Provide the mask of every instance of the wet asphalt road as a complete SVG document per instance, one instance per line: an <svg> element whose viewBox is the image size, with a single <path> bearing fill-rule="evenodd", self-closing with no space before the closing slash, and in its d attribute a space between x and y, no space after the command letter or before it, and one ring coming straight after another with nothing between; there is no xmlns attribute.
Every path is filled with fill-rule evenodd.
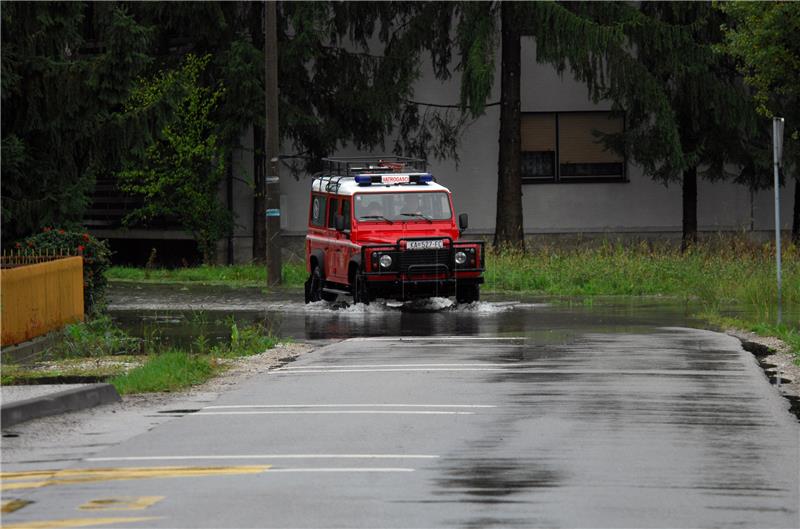
<svg viewBox="0 0 800 529"><path fill-rule="evenodd" d="M57 484L15 492L37 503L4 517L4 526L33 521L104 517L110 527L798 527L800 427L754 361L735 339L715 333L685 328L655 328L632 324L601 333L592 326L572 328L568 339L540 340L536 332L518 340L511 336L362 337L323 347L276 371L250 379L245 385L196 410L175 410L176 418L78 463L70 476L56 476ZM139 510L78 511L78 505L110 505L146 505ZM31 481L38 478L28 476L3 483ZM112 468L99 475L89 469Z"/></svg>

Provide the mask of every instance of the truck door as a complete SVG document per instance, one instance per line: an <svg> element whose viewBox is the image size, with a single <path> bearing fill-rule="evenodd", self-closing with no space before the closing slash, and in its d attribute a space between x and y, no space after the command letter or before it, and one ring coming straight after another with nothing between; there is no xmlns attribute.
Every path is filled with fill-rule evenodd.
<svg viewBox="0 0 800 529"><path fill-rule="evenodd" d="M338 276L338 266L342 249L339 243L339 239L341 235L335 228L335 219L338 212L339 201L335 198L331 197L328 201L328 208L327 223L328 239L330 242L327 246L325 254L325 271L326 279L331 280Z"/></svg>

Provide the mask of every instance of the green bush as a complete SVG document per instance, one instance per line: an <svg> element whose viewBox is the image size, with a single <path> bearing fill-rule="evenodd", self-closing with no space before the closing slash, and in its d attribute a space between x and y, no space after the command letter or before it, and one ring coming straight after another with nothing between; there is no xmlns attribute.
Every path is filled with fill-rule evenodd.
<svg viewBox="0 0 800 529"><path fill-rule="evenodd" d="M16 248L22 252L37 255L55 254L78 255L83 257L84 265L83 269L84 283L84 312L90 314L102 307L107 283L105 272L109 268L111 252L105 241L100 241L86 232L70 231L45 227L42 232L28 238L22 243L17 243Z"/></svg>
<svg viewBox="0 0 800 529"><path fill-rule="evenodd" d="M67 325L61 332L61 336L54 346L49 349L50 355L55 358L94 357L118 355L136 354L140 348L141 341L130 336L121 329L115 326L108 316L100 316L85 322Z"/></svg>

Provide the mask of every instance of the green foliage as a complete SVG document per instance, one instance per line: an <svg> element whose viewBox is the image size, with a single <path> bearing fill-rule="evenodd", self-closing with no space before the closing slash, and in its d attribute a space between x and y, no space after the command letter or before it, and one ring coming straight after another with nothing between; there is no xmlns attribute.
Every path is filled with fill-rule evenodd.
<svg viewBox="0 0 800 529"><path fill-rule="evenodd" d="M228 324L230 331L230 342L215 346L211 349L211 353L216 357L236 357L249 356L262 353L269 349L274 348L279 342L278 338L270 331L264 329L260 324L252 324L240 328L235 319L229 317Z"/></svg>
<svg viewBox="0 0 800 529"><path fill-rule="evenodd" d="M231 226L232 220L228 211L218 198L219 185L225 173L226 155L212 115L224 93L222 86L209 87L203 86L200 78L212 57L208 56L199 58L189 53L179 69L162 72L151 78L141 80L126 104L126 112L130 114L145 113L164 102L172 107L171 117L163 124L158 138L146 148L142 159L127 162L127 166L119 175L122 189L144 197L144 205L129 215L129 220L149 221L160 216L173 217L196 238L207 264L213 259L217 241L227 233Z"/></svg>
<svg viewBox="0 0 800 529"><path fill-rule="evenodd" d="M725 40L716 48L721 52L729 54L735 58L747 84L753 88L759 112L766 117L779 116L784 117L786 129L785 157L795 170L800 166L800 38L800 3L776 1L772 2L721 2L715 5L731 19L724 27Z"/></svg>
<svg viewBox="0 0 800 529"><path fill-rule="evenodd" d="M60 336L54 346L48 349L47 354L53 358L97 357L103 356L136 354L140 348L140 340L132 337L114 325L109 316L99 316L85 322L67 325L61 332Z"/></svg>
<svg viewBox="0 0 800 529"><path fill-rule="evenodd" d="M154 392L168 392L180 390L206 381L214 375L216 365L213 359L203 356L195 356L179 350L172 349L149 357L145 364L115 378L110 381L121 395L133 393Z"/></svg>
<svg viewBox="0 0 800 529"><path fill-rule="evenodd" d="M87 315L97 311L103 306L106 286L107 286L106 272L110 264L111 253L105 241L100 241L86 232L70 231L45 227L41 233L28 238L24 242L14 244L17 250L24 253L39 254L52 254L79 255L83 256L84 302L84 309Z"/></svg>
<svg viewBox="0 0 800 529"><path fill-rule="evenodd" d="M133 129L120 118L121 105L134 81L151 60L144 52L149 42L149 31L133 19L123 5L115 3L45 2L4 2L2 10L2 43L0 50L2 61L2 207L3 241L16 240L49 225L79 226L95 177L118 163L122 153L130 149ZM103 43L90 48L91 41Z"/></svg>

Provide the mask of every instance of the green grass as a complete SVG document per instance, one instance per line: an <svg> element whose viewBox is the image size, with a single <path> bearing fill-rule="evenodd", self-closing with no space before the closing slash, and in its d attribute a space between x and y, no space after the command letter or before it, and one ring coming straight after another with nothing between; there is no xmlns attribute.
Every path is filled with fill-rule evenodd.
<svg viewBox="0 0 800 529"><path fill-rule="evenodd" d="M741 303L754 307L766 307L773 304L776 295L774 257L768 248L735 241L730 247L699 246L685 253L666 247L654 249L647 245L634 247L608 244L595 248L569 250L545 248L526 253L509 251L499 253L490 251L487 256L486 288L491 291L523 292L564 296L625 295L631 296L658 295L698 301L712 305L731 302ZM791 246L784 254L784 303L788 306L800 306L800 252Z"/></svg>
<svg viewBox="0 0 800 529"><path fill-rule="evenodd" d="M4 363L0 377L0 385L16 385L35 384L60 378L65 379L71 379L77 377L104 380L123 373L143 363L144 357L137 355L115 355L113 356L100 356L89 358L72 358L38 362L32 365L19 365Z"/></svg>
<svg viewBox="0 0 800 529"><path fill-rule="evenodd" d="M120 393L162 392L179 390L205 381L225 368L223 359L255 355L275 347L280 341L270 330L259 324L240 326L233 318L229 319L230 338L226 342L212 345L206 334L207 321L198 317L196 340L187 350L163 347L157 340L141 340L132 338L115 326L107 316L101 316L85 323L68 326L54 344L42 354L42 358L30 365L17 365L4 362L0 370L0 385L32 384L38 381L79 377L111 381ZM143 351L150 353L146 356L125 353Z"/></svg>
<svg viewBox="0 0 800 529"><path fill-rule="evenodd" d="M135 393L156 392L169 392L179 390L202 383L214 376L218 368L213 358L205 355L193 355L184 351L172 349L159 354L151 355L143 365L124 374L113 378L109 381L117 390L120 395Z"/></svg>
<svg viewBox="0 0 800 529"><path fill-rule="evenodd" d="M226 285L243 287L250 286L263 286L267 285L266 266L256 265L211 266L203 265L198 267L169 269L151 269L116 266L109 268L106 275L109 280L118 281L164 283L192 283L208 285ZM288 263L283 265L282 274L283 284L289 286L301 286L306 278L305 266L301 263Z"/></svg>

